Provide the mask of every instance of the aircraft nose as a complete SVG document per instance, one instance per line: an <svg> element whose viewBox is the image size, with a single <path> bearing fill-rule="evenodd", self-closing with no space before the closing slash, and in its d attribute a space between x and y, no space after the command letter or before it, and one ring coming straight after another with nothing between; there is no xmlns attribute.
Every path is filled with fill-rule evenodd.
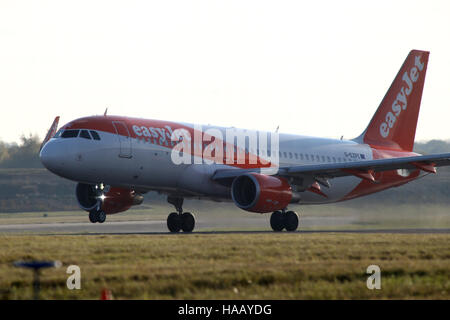
<svg viewBox="0 0 450 320"><path fill-rule="evenodd" d="M49 170L55 173L63 166L61 151L57 146L56 144L50 141L46 143L40 152L40 159L43 165Z"/></svg>

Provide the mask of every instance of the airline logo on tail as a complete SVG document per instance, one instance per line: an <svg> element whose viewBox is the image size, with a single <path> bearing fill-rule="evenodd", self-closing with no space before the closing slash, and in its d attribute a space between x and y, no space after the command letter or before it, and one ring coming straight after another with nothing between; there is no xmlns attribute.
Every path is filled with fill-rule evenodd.
<svg viewBox="0 0 450 320"><path fill-rule="evenodd" d="M421 60L421 56L416 56L414 65L409 71L404 72L402 79L406 84L406 86L402 86L400 91L397 96L392 105L392 113L390 110L385 117L385 121L381 123L380 128L380 133L383 138L388 138L391 128L393 128L397 119L400 115L402 111L407 109L408 97L411 93L413 89L413 84L419 79L420 73L424 68L424 64Z"/></svg>

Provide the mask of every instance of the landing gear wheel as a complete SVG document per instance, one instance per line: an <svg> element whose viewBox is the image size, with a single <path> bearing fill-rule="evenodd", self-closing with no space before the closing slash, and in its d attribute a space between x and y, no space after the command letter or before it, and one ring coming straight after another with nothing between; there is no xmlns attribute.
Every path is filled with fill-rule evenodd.
<svg viewBox="0 0 450 320"><path fill-rule="evenodd" d="M292 232L292 231L296 231L299 224L299 219L297 213L293 211L288 211L285 213L284 222L284 226L288 232L289 231Z"/></svg>
<svg viewBox="0 0 450 320"><path fill-rule="evenodd" d="M106 219L106 213L103 211L99 211L98 213L97 211L98 222L100 223L104 223Z"/></svg>
<svg viewBox="0 0 450 320"><path fill-rule="evenodd" d="M279 232L283 230L284 226L284 216L282 212L280 211L276 211L272 213L270 220L270 224L272 228L274 231Z"/></svg>
<svg viewBox="0 0 450 320"><path fill-rule="evenodd" d="M167 200L170 204L174 205L176 212L170 214L167 219L167 225L170 232L175 233L181 230L187 233L192 232L195 226L195 219L194 215L188 212L183 212L182 206L184 201L183 197L177 196L167 196Z"/></svg>
<svg viewBox="0 0 450 320"><path fill-rule="evenodd" d="M95 223L99 221L99 217L98 216L97 211L94 210L89 212L89 219L91 223Z"/></svg>
<svg viewBox="0 0 450 320"><path fill-rule="evenodd" d="M173 213L170 213L167 219L167 226L170 232L175 233L179 232L182 226L182 220L179 214L175 212L171 212Z"/></svg>
<svg viewBox="0 0 450 320"><path fill-rule="evenodd" d="M192 232L195 226L195 217L189 212L185 212L180 216L181 220L181 228L183 231L184 232L188 233Z"/></svg>

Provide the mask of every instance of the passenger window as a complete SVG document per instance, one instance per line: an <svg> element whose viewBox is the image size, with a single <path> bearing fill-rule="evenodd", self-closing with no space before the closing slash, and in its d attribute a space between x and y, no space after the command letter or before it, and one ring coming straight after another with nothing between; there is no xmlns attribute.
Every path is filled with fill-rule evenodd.
<svg viewBox="0 0 450 320"><path fill-rule="evenodd" d="M319 163L320 162L320 158L319 155L316 155L316 159Z"/></svg>
<svg viewBox="0 0 450 320"><path fill-rule="evenodd" d="M287 153L285 152L283 152L285 158L287 158Z"/></svg>
<svg viewBox="0 0 450 320"><path fill-rule="evenodd" d="M298 159L298 155L299 154L295 153L295 159Z"/></svg>
<svg viewBox="0 0 450 320"><path fill-rule="evenodd" d="M94 140L101 140L99 134L95 131L91 130L90 132Z"/></svg>
<svg viewBox="0 0 450 320"><path fill-rule="evenodd" d="M305 155L306 160L310 161L309 160L309 156L310 155L306 154Z"/></svg>
<svg viewBox="0 0 450 320"><path fill-rule="evenodd" d="M331 162L331 160L329 156L327 156L327 161L330 162Z"/></svg>
<svg viewBox="0 0 450 320"><path fill-rule="evenodd" d="M304 154L300 153L300 159L303 160L303 155Z"/></svg>
<svg viewBox="0 0 450 320"><path fill-rule="evenodd" d="M293 157L292 152L289 152L289 158L292 159Z"/></svg>
<svg viewBox="0 0 450 320"><path fill-rule="evenodd" d="M62 138L74 138L78 136L79 130L65 130L61 135Z"/></svg>
<svg viewBox="0 0 450 320"><path fill-rule="evenodd" d="M91 138L88 131L86 130L81 130L80 135L80 137L91 140Z"/></svg>
<svg viewBox="0 0 450 320"><path fill-rule="evenodd" d="M325 157L323 156L321 156L322 162L325 162Z"/></svg>

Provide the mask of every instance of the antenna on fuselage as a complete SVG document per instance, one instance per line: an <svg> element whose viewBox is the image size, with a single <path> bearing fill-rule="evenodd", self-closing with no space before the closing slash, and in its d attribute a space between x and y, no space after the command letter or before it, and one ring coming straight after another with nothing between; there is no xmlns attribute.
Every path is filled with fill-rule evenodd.
<svg viewBox="0 0 450 320"><path fill-rule="evenodd" d="M344 138L343 134L340 139L341 140L343 140L343 136Z"/></svg>
<svg viewBox="0 0 450 320"><path fill-rule="evenodd" d="M277 134L280 126L278 125L275 131Z"/></svg>
<svg viewBox="0 0 450 320"><path fill-rule="evenodd" d="M108 107L106 107L104 114L105 117L107 115Z"/></svg>

